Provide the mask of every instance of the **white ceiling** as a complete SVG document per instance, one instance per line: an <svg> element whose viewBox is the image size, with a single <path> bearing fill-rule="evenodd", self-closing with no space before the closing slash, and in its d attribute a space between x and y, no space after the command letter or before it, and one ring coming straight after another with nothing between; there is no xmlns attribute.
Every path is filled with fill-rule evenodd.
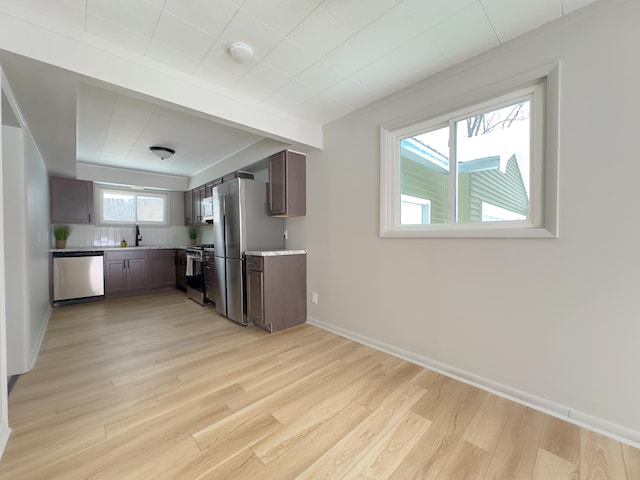
<svg viewBox="0 0 640 480"><path fill-rule="evenodd" d="M175 175L194 175L219 159L225 159L259 141L262 136L220 124L214 124L209 120L153 103L81 83L78 90L77 119L77 158L84 163L126 169L132 169ZM170 148L176 151L175 157L161 161L149 151L149 146L161 146Z"/></svg>
<svg viewBox="0 0 640 480"><path fill-rule="evenodd" d="M178 71L200 83L209 83L235 97L319 126L586 5L595 0L112 0L0 0L0 13L61 34L68 39L100 46L101 50L157 67L157 71ZM73 151L74 160L89 164L175 175L190 176L235 154L265 137L283 141L283 146L296 140L244 125L134 93L62 69L43 74L48 65L32 63L5 52L0 57L47 163L47 152ZM240 41L252 46L254 57L243 64L228 55L229 44ZM156 161L147 148L154 143L177 150L173 160ZM65 139L76 126L63 124L70 110L77 111L77 138ZM61 124L54 126L41 120L55 118ZM74 95L76 104L66 105ZM47 102L47 95L58 95Z"/></svg>

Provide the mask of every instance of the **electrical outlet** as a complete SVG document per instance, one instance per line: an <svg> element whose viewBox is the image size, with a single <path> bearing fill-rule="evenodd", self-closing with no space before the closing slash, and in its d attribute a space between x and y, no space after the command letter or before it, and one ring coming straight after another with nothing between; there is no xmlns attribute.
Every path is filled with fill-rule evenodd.
<svg viewBox="0 0 640 480"><path fill-rule="evenodd" d="M317 304L318 302L318 294L316 292L312 292L312 302L313 304Z"/></svg>

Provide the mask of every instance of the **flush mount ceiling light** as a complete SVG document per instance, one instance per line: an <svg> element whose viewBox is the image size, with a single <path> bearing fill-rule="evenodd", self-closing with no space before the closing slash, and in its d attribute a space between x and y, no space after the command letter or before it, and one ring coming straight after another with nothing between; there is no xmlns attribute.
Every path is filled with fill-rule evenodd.
<svg viewBox="0 0 640 480"><path fill-rule="evenodd" d="M174 150L166 147L156 146L150 146L148 149L162 160L166 159L172 156L175 152Z"/></svg>
<svg viewBox="0 0 640 480"><path fill-rule="evenodd" d="M253 52L252 48L248 45L240 42L236 42L229 46L229 52L232 57L236 60L240 62L245 62L249 60L253 57Z"/></svg>

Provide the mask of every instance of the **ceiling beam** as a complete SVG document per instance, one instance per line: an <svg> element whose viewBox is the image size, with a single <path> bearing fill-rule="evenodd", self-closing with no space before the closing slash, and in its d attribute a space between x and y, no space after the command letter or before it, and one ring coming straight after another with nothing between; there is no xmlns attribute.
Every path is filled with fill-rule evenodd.
<svg viewBox="0 0 640 480"><path fill-rule="evenodd" d="M81 75L149 96L202 113L221 123L288 143L297 143L315 148L322 148L322 126L277 110L258 102L243 97L231 91L214 85L145 57L131 53L101 41L87 34L62 27L52 23L45 26L26 21L6 11L11 6L5 6L5 11L0 13L0 48L21 55L63 68Z"/></svg>

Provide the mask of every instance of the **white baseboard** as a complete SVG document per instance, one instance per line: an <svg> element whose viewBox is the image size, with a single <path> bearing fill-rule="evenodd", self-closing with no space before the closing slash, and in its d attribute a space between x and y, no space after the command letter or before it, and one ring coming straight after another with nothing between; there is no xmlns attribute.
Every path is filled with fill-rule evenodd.
<svg viewBox="0 0 640 480"><path fill-rule="evenodd" d="M0 459L1 459L7 444L11 431L11 429L6 424L2 423L1 425L0 423Z"/></svg>
<svg viewBox="0 0 640 480"><path fill-rule="evenodd" d="M437 372L462 382L500 396L587 429L599 433L636 448L640 448L640 432L602 419L534 395L442 363L414 353L342 328L308 317L306 321L310 324L357 342Z"/></svg>
<svg viewBox="0 0 640 480"><path fill-rule="evenodd" d="M29 364L29 370L33 369L41 349L42 345L50 318L52 313L52 308L53 307L49 306L45 313L45 317L42 323L42 327L38 333L37 341L36 341L34 346L30 353Z"/></svg>

